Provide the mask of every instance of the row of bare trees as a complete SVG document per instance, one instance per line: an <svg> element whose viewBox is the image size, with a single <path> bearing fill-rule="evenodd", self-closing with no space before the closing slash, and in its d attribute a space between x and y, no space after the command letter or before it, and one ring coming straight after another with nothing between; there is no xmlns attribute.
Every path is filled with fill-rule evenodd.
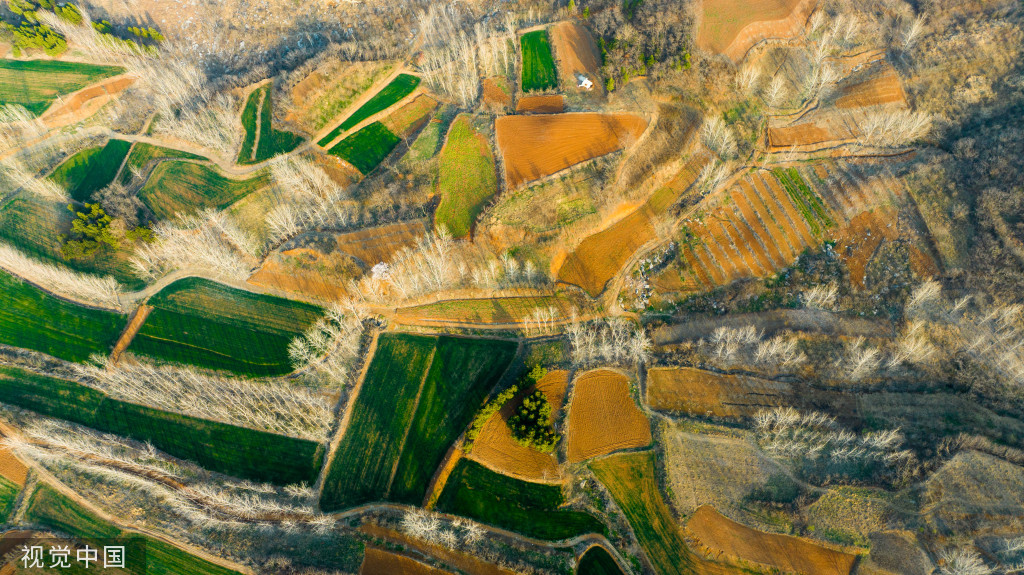
<svg viewBox="0 0 1024 575"><path fill-rule="evenodd" d="M328 309L324 317L320 319L301 336L294 339L288 347L289 356L295 369L312 375L333 387L348 381L352 367L356 362L359 356L363 325L366 314L360 307L350 302L344 304L334 303Z"/></svg>
<svg viewBox="0 0 1024 575"><path fill-rule="evenodd" d="M451 521L422 509L416 509L405 512L401 520L401 528L406 534L421 540L442 545L453 550L461 547L472 548L482 541L485 532L479 525L471 521L459 519Z"/></svg>
<svg viewBox="0 0 1024 575"><path fill-rule="evenodd" d="M50 292L81 302L111 309L122 310L121 296L123 292L122 286L113 278L108 276L97 276L76 272L66 267L40 261L27 256L15 248L5 243L0 243L0 268L15 276L31 282Z"/></svg>
<svg viewBox="0 0 1024 575"><path fill-rule="evenodd" d="M260 246L250 235L239 227L227 212L208 209L198 214L182 216L175 221L161 221L153 227L154 241L138 244L131 260L136 272L143 278L156 278L176 270L187 269L205 271L215 276L238 280L246 279L256 263Z"/></svg>
<svg viewBox="0 0 1024 575"><path fill-rule="evenodd" d="M348 190L329 177L325 171L313 161L299 157L287 156L275 160L271 165L271 172L277 185L283 192L281 201L266 215L266 223L271 244L276 244L307 229L330 227L345 227L356 219L355 209L351 204Z"/></svg>
<svg viewBox="0 0 1024 575"><path fill-rule="evenodd" d="M620 318L613 318L606 321L583 322L575 319L565 329L571 348L572 361L581 368L599 364L622 365L632 364L638 367L650 361L652 344L643 328L634 326Z"/></svg>

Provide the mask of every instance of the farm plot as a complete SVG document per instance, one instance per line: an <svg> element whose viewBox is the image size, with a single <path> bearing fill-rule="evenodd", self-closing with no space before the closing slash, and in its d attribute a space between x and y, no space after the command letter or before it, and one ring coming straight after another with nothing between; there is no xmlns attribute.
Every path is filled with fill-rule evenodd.
<svg viewBox="0 0 1024 575"><path fill-rule="evenodd" d="M108 79L75 92L67 97L61 98L61 102L48 108L40 117L45 126L52 129L62 127L82 120L89 117L98 111L106 104L114 99L124 90L131 86L137 80L133 77L127 76L121 76Z"/></svg>
<svg viewBox="0 0 1024 575"><path fill-rule="evenodd" d="M0 367L0 401L39 413L152 444L157 448L175 457L190 460L209 470L252 480L286 484L315 481L323 456L323 447L315 442L226 424L155 409L110 398L101 392L75 382L40 375L12 367Z"/></svg>
<svg viewBox="0 0 1024 575"><path fill-rule="evenodd" d="M921 497L921 508L926 510L923 522L930 528L947 532L954 530L959 533L990 533L1000 529L1007 533L1011 530L1019 531L1024 523L1024 470L1019 466L991 455L975 451L965 450L958 453L924 482L924 492Z"/></svg>
<svg viewBox="0 0 1024 575"><path fill-rule="evenodd" d="M485 105L494 107L501 110L511 107L512 103L511 89L508 84L508 80L502 76L484 78L481 83L481 97Z"/></svg>
<svg viewBox="0 0 1024 575"><path fill-rule="evenodd" d="M364 120L388 108L413 92L420 82L420 78L407 74L399 74L396 78L361 106L345 120L330 132L318 141L318 145L325 147L344 132L354 127Z"/></svg>
<svg viewBox="0 0 1024 575"><path fill-rule="evenodd" d="M750 48L763 39L775 37L790 37L796 35L802 27L816 4L816 0L743 0L739 2L732 0L705 0L696 41L700 47L713 52L724 54L735 62L739 62Z"/></svg>
<svg viewBox="0 0 1024 575"><path fill-rule="evenodd" d="M289 108L286 118L289 122L294 122L310 133L318 131L352 104L356 99L389 73L393 69L394 63L385 61L373 62L350 62L337 58L326 60L293 87L289 94Z"/></svg>
<svg viewBox="0 0 1024 575"><path fill-rule="evenodd" d="M637 406L630 394L629 378L612 370L598 369L579 375L574 382L569 410L567 433L567 455L569 463L576 463L622 449L641 447L651 444L650 422Z"/></svg>
<svg viewBox="0 0 1024 575"><path fill-rule="evenodd" d="M324 510L335 510L372 501L387 500L416 504L421 503L431 478L452 443L465 428L475 411L505 370L515 352L515 344L502 341L386 334L380 338L377 349L352 410L351 419L325 479L321 505Z"/></svg>
<svg viewBox="0 0 1024 575"><path fill-rule="evenodd" d="M45 111L57 97L74 92L104 78L123 73L124 69L119 67L50 60L33 60L27 61L0 59L0 105L11 104L24 106L33 114L38 115Z"/></svg>
<svg viewBox="0 0 1024 575"><path fill-rule="evenodd" d="M382 527L372 523L365 522L356 529L361 533L396 544L408 549L414 550L424 555L437 558L445 563L454 567L460 571L472 575L518 575L517 572L494 563L488 563L473 553L453 550L441 544L412 537L399 531Z"/></svg>
<svg viewBox="0 0 1024 575"><path fill-rule="evenodd" d="M552 453L544 453L522 445L513 438L507 422L518 403L514 400L509 402L486 422L476 440L468 457L490 469L505 475L532 482L548 482L560 479L557 457ZM543 391L551 405L553 415L558 413L564 401L568 383L568 372L563 370L549 371L536 385L535 389Z"/></svg>
<svg viewBox="0 0 1024 575"><path fill-rule="evenodd" d="M301 334L319 318L323 310L313 305L275 297L249 293L199 278L184 278L166 287L147 302L153 309L129 347L131 352L170 362L189 364L211 369L227 370L244 375L261 376L281 375L292 371L287 348L292 339Z"/></svg>
<svg viewBox="0 0 1024 575"><path fill-rule="evenodd" d="M18 487L24 486L27 479L28 467L21 460L17 458L9 447L0 447L0 476L8 480Z"/></svg>
<svg viewBox="0 0 1024 575"><path fill-rule="evenodd" d="M550 95L526 96L519 99L516 108L516 113L521 114L547 114L560 113L564 111L564 97L560 94Z"/></svg>
<svg viewBox="0 0 1024 575"><path fill-rule="evenodd" d="M425 94L420 94L411 101L389 114L381 122L393 133L403 135L412 134L427 122L431 114L438 106L437 100Z"/></svg>
<svg viewBox="0 0 1024 575"><path fill-rule="evenodd" d="M873 67L871 72L866 79L860 79L841 87L841 95L835 100L835 106L840 109L849 108L859 108L877 105L892 104L906 104L906 96L899 77L895 69L887 61Z"/></svg>
<svg viewBox="0 0 1024 575"><path fill-rule="evenodd" d="M741 375L722 374L689 367L673 368L652 368L648 370L647 401L652 409L685 413L698 416L711 415L722 417L751 417L760 409L786 405L793 392L791 384Z"/></svg>
<svg viewBox="0 0 1024 575"><path fill-rule="evenodd" d="M456 237L464 237L470 234L474 222L486 203L497 191L497 180L495 172L494 159L489 142L486 136L477 132L467 116L459 116L452 124L440 156L440 164L437 188L442 199L435 213L435 227L444 226Z"/></svg>
<svg viewBox="0 0 1024 575"><path fill-rule="evenodd" d="M826 548L796 537L761 532L735 522L721 515L712 506L703 506L694 513L687 523L688 530L696 536L702 544L715 552L732 558L763 565L784 572L806 573L816 575L847 575L852 571L858 556Z"/></svg>
<svg viewBox="0 0 1024 575"><path fill-rule="evenodd" d="M448 513L468 517L486 524L494 525L532 537L551 540L559 540L589 533L608 533L605 525L591 515L583 512L560 509L565 503L561 486L526 482L493 472L476 462L462 458L451 475L438 502L438 509Z"/></svg>
<svg viewBox="0 0 1024 575"><path fill-rule="evenodd" d="M519 297L449 300L399 309L395 321L401 323L416 323L420 322L500 324L515 323L530 319L537 310L544 311L554 308L556 320L568 317L574 307L569 299L559 296L517 296Z"/></svg>
<svg viewBox="0 0 1024 575"><path fill-rule="evenodd" d="M558 172L576 164L622 149L638 138L646 128L646 121L641 117L629 114L570 113L566 114L504 116L496 119L495 125L497 144L504 158L507 182L511 189L521 185Z"/></svg>
<svg viewBox="0 0 1024 575"><path fill-rule="evenodd" d="M159 146L143 142L136 142L130 153L118 180L123 185L129 185L134 178L138 177L144 182L148 176L159 162L168 159L186 159L206 162L208 159L198 155L183 151Z"/></svg>
<svg viewBox="0 0 1024 575"><path fill-rule="evenodd" d="M581 91L586 89L578 86L576 74L583 74L595 83L595 88L599 93L602 89L596 86L600 77L600 53L596 44L588 29L583 25L573 22L562 22L550 27L551 37L558 60L558 68L563 86L572 86Z"/></svg>
<svg viewBox="0 0 1024 575"><path fill-rule="evenodd" d="M270 185L270 175L265 170L250 178L239 180L232 179L222 174L215 167L182 160L168 160L160 163L154 170L146 183L139 192L139 197L159 219L170 219L179 214L188 214L207 208L222 209L253 192Z"/></svg>
<svg viewBox="0 0 1024 575"><path fill-rule="evenodd" d="M0 343L17 347L35 350L69 361L86 361L91 354L106 355L115 343L126 320L125 315L103 310L89 308L71 303L53 296L5 272L0 270L0 294L4 303L0 307Z"/></svg>
<svg viewBox="0 0 1024 575"><path fill-rule="evenodd" d="M444 575L451 572L433 567L405 556L368 545L365 549L362 563L359 571L360 575L378 575L383 574L406 575Z"/></svg>
<svg viewBox="0 0 1024 575"><path fill-rule="evenodd" d="M335 237L338 249L358 259L368 266L372 266L377 263L390 261L396 252L414 246L426 232L426 227L421 220L413 220L340 234Z"/></svg>
<svg viewBox="0 0 1024 575"><path fill-rule="evenodd" d="M92 147L81 151L72 156L59 165L49 177L68 192L71 198L79 202L88 201L93 193L110 184L116 176L131 146L130 142L113 138L102 147Z"/></svg>
<svg viewBox="0 0 1024 575"><path fill-rule="evenodd" d="M576 575L624 575L618 564L605 548L599 545L594 545L588 549L579 560Z"/></svg>
<svg viewBox="0 0 1024 575"><path fill-rule="evenodd" d="M416 165L434 158L439 152L445 136L455 113L454 107L449 104L443 104L433 115L429 121L410 146L408 153L402 158L402 163L407 166Z"/></svg>
<svg viewBox="0 0 1024 575"><path fill-rule="evenodd" d="M5 477L0 476L0 523L7 524L10 516L13 510L16 499L21 490L20 486L9 479Z"/></svg>
<svg viewBox="0 0 1024 575"><path fill-rule="evenodd" d="M521 84L523 92L540 91L557 88L558 84L554 61L547 31L543 29L523 34L520 38L522 57L522 80Z"/></svg>
<svg viewBox="0 0 1024 575"><path fill-rule="evenodd" d="M329 150L329 154L339 157L350 163L364 175L369 173L385 159L400 141L399 137L393 133L380 122L374 122L347 137Z"/></svg>
<svg viewBox="0 0 1024 575"><path fill-rule="evenodd" d="M272 82L251 91L242 113L241 122L245 133L237 161L241 164L259 163L280 154L289 153L304 141L302 137L291 132L274 129L272 125L273 104L272 99Z"/></svg>

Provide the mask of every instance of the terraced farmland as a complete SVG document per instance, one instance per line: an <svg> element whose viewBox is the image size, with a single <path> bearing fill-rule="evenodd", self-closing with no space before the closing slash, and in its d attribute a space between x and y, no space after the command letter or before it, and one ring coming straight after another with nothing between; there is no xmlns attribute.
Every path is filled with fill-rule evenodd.
<svg viewBox="0 0 1024 575"><path fill-rule="evenodd" d="M341 158L350 163L364 175L369 173L385 159L400 141L399 137L393 133L381 122L373 122L341 141L329 150L330 154Z"/></svg>
<svg viewBox="0 0 1024 575"><path fill-rule="evenodd" d="M321 316L321 309L306 303L250 293L198 278L186 278L169 285L147 302L153 309L129 347L130 352L165 361L188 364L211 369L232 371L241 375L262 376L281 375L293 371L287 349L292 339L302 333Z"/></svg>
<svg viewBox="0 0 1024 575"><path fill-rule="evenodd" d="M561 319L570 316L573 306L572 302L567 298L556 296L521 296L519 297L450 300L399 309L396 318L396 322L405 323L434 322L439 323L515 323L529 319L538 310L543 311L555 309L555 319Z"/></svg>
<svg viewBox="0 0 1024 575"><path fill-rule="evenodd" d="M206 208L223 209L243 197L270 184L270 175L264 170L247 179L232 179L220 173L216 168L203 164L180 160L169 160L159 164L139 193L139 197L159 219L167 219L172 218L179 214L190 214Z"/></svg>
<svg viewBox="0 0 1024 575"><path fill-rule="evenodd" d="M340 124L316 143L324 148L344 132L354 127L364 120L388 108L413 92L420 82L420 78L407 74L399 74L398 76L361 106Z"/></svg>
<svg viewBox="0 0 1024 575"><path fill-rule="evenodd" d="M497 191L497 178L495 172L494 159L488 139L474 129L467 116L460 116L452 124L440 156L440 170L437 187L442 200L435 211L435 226L445 226L457 239L469 235L473 224L486 203Z"/></svg>
<svg viewBox="0 0 1024 575"><path fill-rule="evenodd" d="M136 142L130 153L118 180L123 185L128 185L134 177L135 172L142 174L143 178L147 178L159 161L170 159L187 159L199 161L208 161L207 158L184 151L158 146L144 142Z"/></svg>
<svg viewBox="0 0 1024 575"><path fill-rule="evenodd" d="M272 83L267 83L251 92L243 109L241 119L245 133L238 157L238 164L248 164L262 162L280 154L289 153L304 141L302 137L291 132L274 129L272 125L273 104L272 99Z"/></svg>
<svg viewBox="0 0 1024 575"><path fill-rule="evenodd" d="M92 147L81 151L72 156L59 165L50 176L53 181L67 190L72 199L81 202L88 201L93 193L110 184L116 176L131 146L130 142L112 138L102 147Z"/></svg>
<svg viewBox="0 0 1024 575"><path fill-rule="evenodd" d="M27 61L0 59L0 105L13 104L24 106L35 115L42 114L57 97L74 92L104 78L123 73L125 69L115 66L108 66L51 60L31 60Z"/></svg>
<svg viewBox="0 0 1024 575"><path fill-rule="evenodd" d="M351 419L328 470L320 503L326 512L377 500L387 500L413 504L421 503L430 480L452 443L460 434L511 361L516 349L515 343L490 340L387 334L380 336L377 350L352 409Z"/></svg>

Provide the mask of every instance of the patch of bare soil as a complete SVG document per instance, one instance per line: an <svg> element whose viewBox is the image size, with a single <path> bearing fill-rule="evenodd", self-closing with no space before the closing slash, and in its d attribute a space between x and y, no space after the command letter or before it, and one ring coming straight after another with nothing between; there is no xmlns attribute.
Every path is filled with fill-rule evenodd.
<svg viewBox="0 0 1024 575"><path fill-rule="evenodd" d="M452 572L433 567L415 560L411 558L368 545L365 548L363 561L359 570L360 575L444 575Z"/></svg>
<svg viewBox="0 0 1024 575"><path fill-rule="evenodd" d="M63 127L83 120L94 114L107 103L114 99L125 89L135 82L136 78L125 75L121 75L84 88L60 99L52 105L41 115L40 119L46 127L51 129Z"/></svg>
<svg viewBox="0 0 1024 575"><path fill-rule="evenodd" d="M482 97L484 104L496 108L501 111L512 106L512 99L507 86L507 81L502 77L493 77L491 78L485 78L482 82Z"/></svg>
<svg viewBox="0 0 1024 575"><path fill-rule="evenodd" d="M0 475L10 480L19 486L24 486L28 471L28 467L15 456L8 447L0 446Z"/></svg>
<svg viewBox="0 0 1024 575"><path fill-rule="evenodd" d="M547 114L560 113L564 111L564 97L560 94L549 95L525 96L519 99L516 108L516 113L523 114Z"/></svg>
<svg viewBox="0 0 1024 575"><path fill-rule="evenodd" d="M567 431L567 455L569 463L577 463L590 458L608 454L621 449L642 447L651 444L650 424L646 416L637 406L630 393L628 378L620 373L605 369L597 369L578 376L574 383L569 412Z"/></svg>
<svg viewBox="0 0 1024 575"><path fill-rule="evenodd" d="M562 22L552 26L549 30L558 64L558 68L564 86L568 86L580 91L586 90L578 85L575 74L579 73L588 77L594 84L592 90L601 92L603 89L599 82L600 62L600 55L597 45L588 29L583 25L573 22Z"/></svg>

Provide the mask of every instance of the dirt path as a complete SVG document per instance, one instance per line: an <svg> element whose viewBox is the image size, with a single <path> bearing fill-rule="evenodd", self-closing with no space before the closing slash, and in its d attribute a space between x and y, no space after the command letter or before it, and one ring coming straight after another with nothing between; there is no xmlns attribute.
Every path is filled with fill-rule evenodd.
<svg viewBox="0 0 1024 575"><path fill-rule="evenodd" d="M115 346L110 356L111 363L116 365L118 362L122 353L126 350L146 320L153 307L148 305L142 304L133 313L131 318L125 328Z"/></svg>
<svg viewBox="0 0 1024 575"><path fill-rule="evenodd" d="M405 65L398 65L392 73L376 83L345 109L329 121L309 139L311 143L315 143L327 135L358 110L375 95L401 74L417 75L408 70ZM343 132L336 138L323 147L328 149L347 135L356 131L378 119L398 105L424 92L423 88L418 86L413 92L386 109L362 121L355 126Z"/></svg>

